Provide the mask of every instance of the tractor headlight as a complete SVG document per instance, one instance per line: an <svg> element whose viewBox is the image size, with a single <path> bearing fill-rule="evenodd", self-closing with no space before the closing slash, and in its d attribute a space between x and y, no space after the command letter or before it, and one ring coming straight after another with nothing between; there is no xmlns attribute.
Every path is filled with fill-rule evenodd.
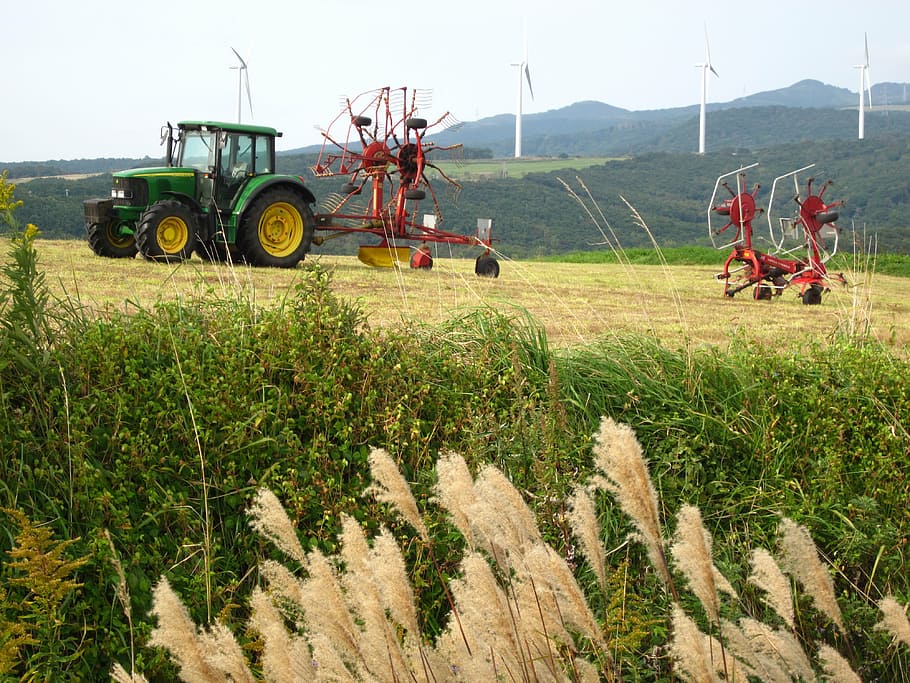
<svg viewBox="0 0 910 683"><path fill-rule="evenodd" d="M121 188L113 188L111 191L111 199L120 199L124 200L132 198L132 193L128 190Z"/></svg>

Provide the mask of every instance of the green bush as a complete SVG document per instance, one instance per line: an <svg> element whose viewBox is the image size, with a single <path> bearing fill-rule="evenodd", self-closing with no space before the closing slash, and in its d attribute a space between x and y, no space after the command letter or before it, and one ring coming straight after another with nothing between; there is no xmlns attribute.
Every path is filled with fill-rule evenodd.
<svg viewBox="0 0 910 683"><path fill-rule="evenodd" d="M0 349L26 349L25 353L0 355L0 503L49 524L56 538L74 539L70 552L88 560L75 574L83 588L64 619L81 629L84 615L92 615L73 675L88 680L115 662L131 663L131 634L143 645L150 631L151 587L165 573L199 623L218 616L241 624L257 575L248 570L274 551L249 533L243 511L259 486L275 490L303 532L306 546L334 554L342 512L373 530L383 518L375 502L361 497L369 478L369 449L384 447L397 461L423 508L431 511L432 463L444 449L459 452L473 468L488 462L502 469L533 506L547 540L567 555L572 552L563 503L574 484L591 475L591 437L602 414L631 425L644 445L663 504L674 511L685 501L699 507L715 538L719 566L738 567L743 549L771 542L781 513L805 524L838 572L837 583L847 593L845 610L869 638L853 645L871 662L867 674L884 678L908 666L906 654L894 653L880 661L882 635L872 633L875 600L890 591L906 604L910 591L905 563L910 496L902 466L907 460L906 406L910 405L908 364L879 347L840 342L790 357L762 349L674 351L647 337L625 337L557 353L548 347L544 333L526 315L479 310L440 326L372 330L357 306L334 297L328 275L318 268L302 270L302 283L275 308L259 309L247 301L200 292L197 298L134 312L86 319L75 304L43 298L38 268L9 266L0 297ZM427 633L437 632L447 610L439 578L415 545L405 550ZM154 679L173 679L174 672L160 652L137 647L136 667ZM428 523L437 539L443 577L456 570L444 558L461 540L431 515ZM133 633L117 596L119 578L104 531L109 529L131 597ZM617 546L629 528L618 511L603 507L604 528ZM12 264L38 262L31 241L15 242ZM656 581L640 581L644 604L665 605ZM630 572L647 573L645 558L632 550ZM640 652L667 642L658 628ZM641 675L659 677L668 664L662 659ZM8 532L0 541L0 556L13 546Z"/></svg>

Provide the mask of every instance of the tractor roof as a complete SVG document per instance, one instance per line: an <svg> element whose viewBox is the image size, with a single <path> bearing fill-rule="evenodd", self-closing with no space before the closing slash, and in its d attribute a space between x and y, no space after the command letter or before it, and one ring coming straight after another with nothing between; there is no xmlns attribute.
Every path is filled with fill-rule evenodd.
<svg viewBox="0 0 910 683"><path fill-rule="evenodd" d="M184 121L177 124L179 128L189 130L224 130L230 132L248 133L262 135L269 135L277 137L281 137L282 133L271 127L213 121Z"/></svg>

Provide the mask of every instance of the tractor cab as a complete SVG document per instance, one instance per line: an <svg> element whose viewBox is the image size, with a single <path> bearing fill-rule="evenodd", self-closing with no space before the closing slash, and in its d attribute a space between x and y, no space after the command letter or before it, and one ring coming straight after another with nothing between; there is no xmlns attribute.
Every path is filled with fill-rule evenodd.
<svg viewBox="0 0 910 683"><path fill-rule="evenodd" d="M194 170L198 174L196 199L205 211L214 207L222 214L230 212L247 180L256 176L273 174L275 169L275 138L282 134L271 128L210 122L183 122L178 125L177 139L173 140L173 131L168 127L169 149L168 165Z"/></svg>

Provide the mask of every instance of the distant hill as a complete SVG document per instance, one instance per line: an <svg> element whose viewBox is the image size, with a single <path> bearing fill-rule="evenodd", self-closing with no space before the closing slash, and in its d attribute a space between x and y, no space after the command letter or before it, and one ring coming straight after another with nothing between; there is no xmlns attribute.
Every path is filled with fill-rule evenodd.
<svg viewBox="0 0 910 683"><path fill-rule="evenodd" d="M697 141L698 106L632 111L595 101L581 101L550 111L524 115L522 149L526 156L610 156L662 151L693 151ZM767 146L793 141L855 138L858 93L814 80L803 80L785 88L757 93L727 102L708 104L708 149L760 149ZM441 145L460 143L467 148L484 150L493 157L510 157L514 149L515 114L508 113L464 123L455 130L443 132L431 138ZM866 136L910 133L910 95L907 82L874 84L872 91L873 106L867 117ZM51 176L79 173L98 173L158 163L155 159L133 159L55 160L43 162L0 163L0 168L8 169L11 178ZM319 153L320 145L278 152L281 157Z"/></svg>

